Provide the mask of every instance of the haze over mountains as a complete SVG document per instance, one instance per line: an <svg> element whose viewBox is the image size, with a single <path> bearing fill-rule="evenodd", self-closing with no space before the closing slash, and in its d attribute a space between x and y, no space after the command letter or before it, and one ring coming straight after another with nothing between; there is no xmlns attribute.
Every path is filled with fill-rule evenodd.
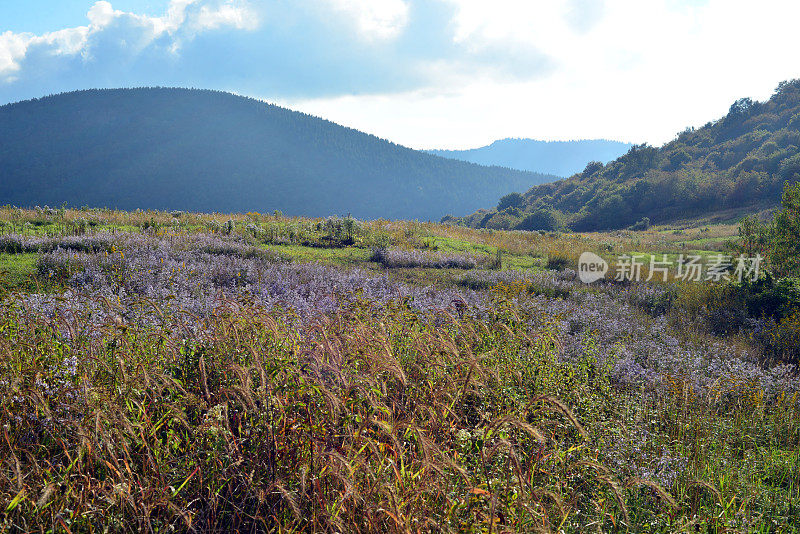
<svg viewBox="0 0 800 534"><path fill-rule="evenodd" d="M493 203L508 190L523 190L558 178L553 176L451 160L413 150L319 118L223 92L181 89L150 88L78 91L0 107L0 204L104 207L229 212L280 210L288 215L324 216L350 213L359 218L439 219L447 213L464 214Z"/></svg>
<svg viewBox="0 0 800 534"><path fill-rule="evenodd" d="M501 229L547 230L562 227L582 231L624 228L644 221L656 223L709 214L722 210L755 210L778 205L784 184L800 181L800 79L781 83L768 101L758 102L745 98L735 101L726 116L697 129L688 128L674 140L658 148L646 144L634 146L624 155L606 165L594 163L567 179L533 187L522 195L508 195L493 209L484 209L457 221L471 226Z"/></svg>
<svg viewBox="0 0 800 534"><path fill-rule="evenodd" d="M486 165L496 165L515 169L546 173L566 177L582 171L588 162L593 161L608 162L617 158L629 150L633 145L629 143L605 140L547 141L528 139L514 139L510 138L496 141L487 146L468 150L430 150L426 152L444 157Z"/></svg>

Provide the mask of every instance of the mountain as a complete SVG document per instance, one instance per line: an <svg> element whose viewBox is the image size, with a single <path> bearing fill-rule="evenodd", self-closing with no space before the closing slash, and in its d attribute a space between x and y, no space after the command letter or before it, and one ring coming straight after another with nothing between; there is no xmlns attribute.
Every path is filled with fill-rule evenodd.
<svg viewBox="0 0 800 534"><path fill-rule="evenodd" d="M27 206L37 204L202 211L211 212L281 211L291 215L321 216L350 213L357 218L437 219L448 213L468 213L496 200L504 192L550 181L557 177L455 161L415 151L337 124L255 100L216 91L156 88L76 91L0 107L0 203Z"/></svg>
<svg viewBox="0 0 800 534"><path fill-rule="evenodd" d="M587 163L591 161L609 162L623 154L633 146L633 144L606 140L552 141L544 141L529 139L502 139L484 147L466 150L430 150L426 152L443 157L486 165L494 165L516 169L539 172L561 176L570 176L584 169Z"/></svg>
<svg viewBox="0 0 800 534"><path fill-rule="evenodd" d="M606 165L597 162L589 163L582 172L557 182L535 186L522 195L510 194L503 197L497 209L481 210L467 217L448 220L476 227L525 229L530 230L564 227L584 231L624 228L637 223L645 227L648 222L659 223L727 210L755 210L778 205L784 183L800 181L800 80L781 82L769 101L759 102L746 98L735 101L726 116L697 129L690 128L678 135L676 139L658 148L644 144L633 146L627 153Z"/></svg>

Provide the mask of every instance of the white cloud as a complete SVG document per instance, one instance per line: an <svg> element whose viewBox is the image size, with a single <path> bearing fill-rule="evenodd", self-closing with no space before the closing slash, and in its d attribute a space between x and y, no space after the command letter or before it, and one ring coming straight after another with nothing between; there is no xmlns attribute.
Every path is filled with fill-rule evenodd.
<svg viewBox="0 0 800 534"><path fill-rule="evenodd" d="M214 30L223 27L228 27L243 30L253 30L257 28L259 23L258 17L250 10L242 6L238 6L230 2L224 4L216 7L202 6L194 21L195 26L199 29L204 30Z"/></svg>
<svg viewBox="0 0 800 534"><path fill-rule="evenodd" d="M161 84L207 86L257 95L352 126L416 147L468 147L511 136L557 139L604 137L661 144L687 125L698 125L721 116L737 97L767 98L779 81L800 76L800 42L796 38L800 4L794 0L763 0L756 5L747 0L297 0L173 0L158 18L115 10L109 1L97 1L87 13L87 25L42 35L7 32L0 34L0 88L10 100L80 87ZM261 12L268 13L263 32L244 40L220 30L256 30ZM218 31L218 39L194 39L203 32ZM335 96L300 100L297 94Z"/></svg>
<svg viewBox="0 0 800 534"><path fill-rule="evenodd" d="M101 28L108 25L114 19L116 15L121 14L121 12L115 12L111 4L106 1L97 1L90 9L87 14L87 18L89 19L91 25L95 27Z"/></svg>
<svg viewBox="0 0 800 534"><path fill-rule="evenodd" d="M19 63L20 58L24 57L28 44L33 36L26 34L16 34L8 31L0 34L0 82L4 78L10 80L16 79L14 75L20 68Z"/></svg>
<svg viewBox="0 0 800 534"><path fill-rule="evenodd" d="M664 143L688 125L700 126L723 115L734 100L744 96L765 100L781 80L800 77L800 45L795 28L800 16L800 3L788 0L764 0L757 5L747 0L709 0L703 4L686 0L605 0L601 9L587 12L587 2L566 0L442 0L454 7L454 42L472 54L488 52L498 65L518 65L521 51L539 51L551 61L553 68L530 78L513 77L503 70L487 71L467 82L465 76L455 78L447 67L459 60L446 60L438 83L427 89L392 95L349 96L308 100L286 100L285 104L418 148L444 147L463 148L482 145L497 138L513 136L558 139L602 137L638 142Z"/></svg>
<svg viewBox="0 0 800 534"><path fill-rule="evenodd" d="M24 75L22 65L28 57L80 56L84 61L93 61L98 53L108 53L108 49L116 47L130 55L137 54L158 40L165 37L170 41L170 50L176 52L185 40L189 40L199 33L226 28L241 30L254 30L259 24L257 13L243 0L172 0L165 15L161 17L151 17L115 10L107 0L96 1L87 14L88 26L65 29L41 35L7 32L0 34L0 82L12 83Z"/></svg>
<svg viewBox="0 0 800 534"><path fill-rule="evenodd" d="M85 26L56 31L39 36L29 33L20 33L6 32L0 35L0 82L14 82L21 74L21 63L31 49L45 49L48 56L76 55L82 52L86 43L90 28Z"/></svg>
<svg viewBox="0 0 800 534"><path fill-rule="evenodd" d="M409 5L403 0L326 0L329 6L342 13L355 22L356 26L363 37L369 40L384 40L393 38L398 36L408 23L409 11Z"/></svg>

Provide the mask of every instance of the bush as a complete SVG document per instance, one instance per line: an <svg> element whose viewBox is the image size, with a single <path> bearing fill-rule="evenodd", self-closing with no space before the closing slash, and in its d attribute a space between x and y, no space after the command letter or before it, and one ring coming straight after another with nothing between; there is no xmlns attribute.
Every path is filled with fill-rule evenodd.
<svg viewBox="0 0 800 534"><path fill-rule="evenodd" d="M696 321L704 325L713 335L724 336L737 332L746 325L748 314L741 292L732 284L693 283L684 285L674 302L673 307L676 318L680 320L688 320L693 326Z"/></svg>
<svg viewBox="0 0 800 534"><path fill-rule="evenodd" d="M795 311L793 314L776 324L766 332L767 336L761 341L765 344L769 354L773 360L781 361L796 365L800 364L800 311Z"/></svg>
<svg viewBox="0 0 800 534"><path fill-rule="evenodd" d="M518 219L517 219L504 210L503 212L495 213L486 224L486 228L497 230L508 230L512 228L516 225Z"/></svg>
<svg viewBox="0 0 800 534"><path fill-rule="evenodd" d="M0 239L0 252L10 254L18 254L26 251L26 244L17 236L2 236Z"/></svg>
<svg viewBox="0 0 800 534"><path fill-rule="evenodd" d="M525 198L519 193L515 192L506 195L501 198L497 206L497 211L502 211L508 208L522 208L525 204Z"/></svg>
<svg viewBox="0 0 800 534"><path fill-rule="evenodd" d="M649 229L651 225L650 217L644 217L628 228L631 230L634 231L644 231Z"/></svg>
<svg viewBox="0 0 800 534"><path fill-rule="evenodd" d="M745 281L734 286L745 305L749 316L755 318L769 317L778 322L796 313L800 308L800 279L794 278L785 278L777 280L767 273L767 275L754 282L750 281Z"/></svg>
<svg viewBox="0 0 800 534"><path fill-rule="evenodd" d="M559 254L549 256L547 261L546 268L552 270L558 270L560 271L566 269L570 264L571 260L567 257Z"/></svg>
<svg viewBox="0 0 800 534"><path fill-rule="evenodd" d="M597 161L590 161L581 173L583 177L588 177L593 175L600 171L604 168L604 163Z"/></svg>
<svg viewBox="0 0 800 534"><path fill-rule="evenodd" d="M755 282L747 281L740 283L716 284L690 284L683 287L674 307L679 317L702 321L711 333L718 336L730 335L746 328L755 340L759 342L772 359L797 363L797 356L800 352L800 279L788 278L777 280L768 274Z"/></svg>
<svg viewBox="0 0 800 534"><path fill-rule="evenodd" d="M779 275L800 275L800 183L791 184L786 183L782 198L782 209L775 217L770 239L769 260Z"/></svg>
<svg viewBox="0 0 800 534"><path fill-rule="evenodd" d="M520 223L516 225L515 229L519 230L536 231L553 231L557 229L559 225L558 219L552 211L544 209L539 209L527 215Z"/></svg>

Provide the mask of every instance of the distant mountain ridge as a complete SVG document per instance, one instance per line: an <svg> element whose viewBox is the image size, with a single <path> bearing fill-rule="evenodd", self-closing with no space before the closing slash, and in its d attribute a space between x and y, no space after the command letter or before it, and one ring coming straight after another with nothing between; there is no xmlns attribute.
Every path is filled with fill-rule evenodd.
<svg viewBox="0 0 800 534"><path fill-rule="evenodd" d="M209 212L282 211L289 215L320 216L349 213L358 218L438 219L447 213L464 214L496 201L504 192L550 181L558 177L450 160L410 149L328 121L252 99L216 91L158 88L80 91L0 106L0 204L31 206L37 204L202 211Z"/></svg>
<svg viewBox="0 0 800 534"><path fill-rule="evenodd" d="M570 178L532 187L523 194L509 192L495 208L484 209L452 222L473 226L498 229L547 230L564 227L577 231L617 229L703 216L723 211L756 211L778 205L784 184L800 181L800 80L781 82L769 100L760 103L744 97L733 103L727 115L700 128L688 128L673 140L660 147L645 144L633 146L628 152L608 164L592 163Z"/></svg>
<svg viewBox="0 0 800 534"><path fill-rule="evenodd" d="M429 153L444 157L485 165L495 165L514 169L545 173L566 177L581 171L589 161L599 161L605 163L615 159L629 150L633 145L629 143L599 139L592 140L554 141L514 138L498 140L487 146L464 150L428 150Z"/></svg>

